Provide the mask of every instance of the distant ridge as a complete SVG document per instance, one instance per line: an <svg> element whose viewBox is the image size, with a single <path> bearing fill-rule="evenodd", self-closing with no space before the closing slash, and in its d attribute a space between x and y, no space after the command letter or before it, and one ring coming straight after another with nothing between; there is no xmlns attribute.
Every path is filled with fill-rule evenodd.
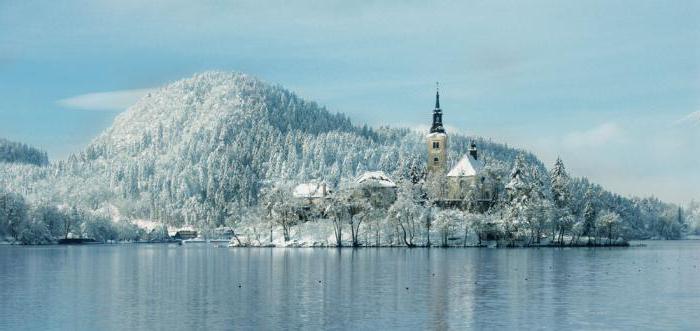
<svg viewBox="0 0 700 331"><path fill-rule="evenodd" d="M0 138L0 162L13 163L21 163L32 164L42 166L48 164L48 157L46 152L19 142L15 142Z"/></svg>

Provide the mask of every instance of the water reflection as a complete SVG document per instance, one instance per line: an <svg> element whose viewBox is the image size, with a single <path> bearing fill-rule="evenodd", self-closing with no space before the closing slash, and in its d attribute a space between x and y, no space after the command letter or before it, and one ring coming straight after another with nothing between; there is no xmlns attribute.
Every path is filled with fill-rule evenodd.
<svg viewBox="0 0 700 331"><path fill-rule="evenodd" d="M358 249L317 249L217 248L206 246L131 245L76 247L0 247L0 294L5 299L0 308L0 329L180 329L371 329L398 328L421 329L506 329L539 328L562 329L646 328L657 329L698 327L700 319L695 312L700 294L700 242L662 242L639 248L617 249L431 249L378 248Z"/></svg>

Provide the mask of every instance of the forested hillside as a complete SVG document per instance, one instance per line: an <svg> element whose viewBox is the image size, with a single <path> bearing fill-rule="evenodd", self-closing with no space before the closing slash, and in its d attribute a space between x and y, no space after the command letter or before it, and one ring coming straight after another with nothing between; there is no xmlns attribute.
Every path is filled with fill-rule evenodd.
<svg viewBox="0 0 700 331"><path fill-rule="evenodd" d="M332 187L338 186L366 170L383 170L399 183L425 167L424 133L401 128L374 128L354 126L345 115L333 113L284 89L242 74L207 72L168 85L148 95L115 119L113 126L98 137L82 152L46 167L12 164L0 166L0 182L5 191L19 194L30 202L62 206L113 217L115 207L121 219L147 219L175 225L191 224L203 227L214 227L229 223L240 216L241 211L256 206L262 190L280 183L294 184L311 180L326 181ZM574 215L583 215L588 202L595 201L595 208L615 211L626 224L625 228L631 237L678 236L681 225L674 232L666 228L668 214L677 207L652 199L630 199L611 193L584 179L574 179L569 183L571 196L568 202ZM455 161L466 152L470 141L475 141L488 170L502 191L511 178L517 155L544 191L550 191L550 181L544 165L533 154L482 138L450 134L449 157Z"/></svg>
<svg viewBox="0 0 700 331"><path fill-rule="evenodd" d="M32 164L40 166L48 164L48 157L46 152L40 150L22 143L14 142L1 138L0 139L0 163L21 163Z"/></svg>

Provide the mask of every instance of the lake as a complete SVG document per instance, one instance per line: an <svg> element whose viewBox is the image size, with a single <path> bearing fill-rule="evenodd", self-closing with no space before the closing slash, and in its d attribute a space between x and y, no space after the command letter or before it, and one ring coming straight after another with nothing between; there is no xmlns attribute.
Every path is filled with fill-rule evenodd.
<svg viewBox="0 0 700 331"><path fill-rule="evenodd" d="M511 249L477 248L368 248L364 249L278 248L221 248L205 245L182 246L159 244L68 246L0 246L0 330L28 329L111 330L154 329L383 329L390 328L413 329L696 329L700 328L700 241L645 241L646 247L614 248L531 248Z"/></svg>

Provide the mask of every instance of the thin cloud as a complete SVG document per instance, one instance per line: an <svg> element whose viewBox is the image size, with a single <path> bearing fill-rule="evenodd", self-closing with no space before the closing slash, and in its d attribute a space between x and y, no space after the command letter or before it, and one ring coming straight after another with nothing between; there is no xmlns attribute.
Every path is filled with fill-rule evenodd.
<svg viewBox="0 0 700 331"><path fill-rule="evenodd" d="M575 147L583 147L598 146L602 144L607 143L615 139L620 138L622 134L622 129L615 123L611 122L607 122L588 130L572 132L565 136L563 141L566 146Z"/></svg>
<svg viewBox="0 0 700 331"><path fill-rule="evenodd" d="M140 98L155 90L151 88L145 89L121 90L103 92L91 93L79 95L63 99L57 101L57 104L64 108L82 110L105 111L119 111L124 110L137 102Z"/></svg>
<svg viewBox="0 0 700 331"><path fill-rule="evenodd" d="M695 127L696 126L700 126L700 111L695 111L685 116L676 122L675 124L684 126L687 125Z"/></svg>

